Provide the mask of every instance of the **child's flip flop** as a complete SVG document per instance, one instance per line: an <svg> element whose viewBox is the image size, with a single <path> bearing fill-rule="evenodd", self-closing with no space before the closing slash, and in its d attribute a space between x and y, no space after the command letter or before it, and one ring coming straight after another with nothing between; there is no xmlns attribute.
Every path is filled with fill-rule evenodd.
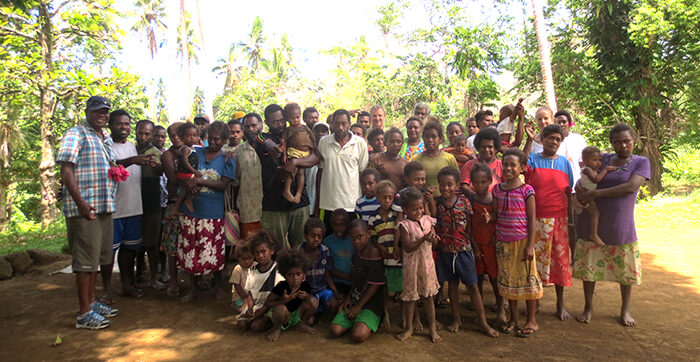
<svg viewBox="0 0 700 362"><path fill-rule="evenodd" d="M534 336L537 332L537 330L529 327L526 328L518 329L516 333L516 336L522 338L528 338ZM527 331L529 333L524 333Z"/></svg>

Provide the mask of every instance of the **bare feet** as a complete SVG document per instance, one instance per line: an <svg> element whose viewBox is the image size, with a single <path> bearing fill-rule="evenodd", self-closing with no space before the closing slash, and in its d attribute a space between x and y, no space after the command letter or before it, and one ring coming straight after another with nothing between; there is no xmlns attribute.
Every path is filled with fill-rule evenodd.
<svg viewBox="0 0 700 362"><path fill-rule="evenodd" d="M442 329L444 328L442 327L444 327L442 323L436 320L435 321L435 327L437 331L438 329L438 331Z"/></svg>
<svg viewBox="0 0 700 362"><path fill-rule="evenodd" d="M601 238L596 234L598 233L592 233L588 235L589 239L589 240L593 241L596 246L603 246L605 245Z"/></svg>
<svg viewBox="0 0 700 362"><path fill-rule="evenodd" d="M438 343L441 339L437 331L437 329L433 328L430 332L431 341L434 343Z"/></svg>
<svg viewBox="0 0 700 362"><path fill-rule="evenodd" d="M266 335L266 339L269 341L273 342L277 340L279 337L281 333L281 329L279 328L273 328L271 332Z"/></svg>
<svg viewBox="0 0 700 362"><path fill-rule="evenodd" d="M380 322L380 327L383 329L390 329L391 327L391 325L388 313L385 312L384 316L381 323Z"/></svg>
<svg viewBox="0 0 700 362"><path fill-rule="evenodd" d="M398 340L403 341L412 336L413 332L414 331L409 328L409 329L407 329L403 332L397 335L396 337Z"/></svg>
<svg viewBox="0 0 700 362"><path fill-rule="evenodd" d="M458 331L460 326L461 326L461 320L457 319L455 319L446 327L447 331L452 332L456 332Z"/></svg>
<svg viewBox="0 0 700 362"><path fill-rule="evenodd" d="M628 312L624 312L623 314L622 312L619 320L622 325L628 327L633 327L637 325L637 324L636 320L632 318L631 314Z"/></svg>
<svg viewBox="0 0 700 362"><path fill-rule="evenodd" d="M151 279L149 283L148 282L148 287L152 289L158 290L162 290L166 289L166 285L163 283L162 283L156 279Z"/></svg>
<svg viewBox="0 0 700 362"><path fill-rule="evenodd" d="M413 324L413 329L414 331L419 332L423 330L423 326L420 317L417 312L416 312Z"/></svg>
<svg viewBox="0 0 700 362"><path fill-rule="evenodd" d="M298 331L313 335L317 334L317 330L314 328L304 323L300 323L296 328Z"/></svg>
<svg viewBox="0 0 700 362"><path fill-rule="evenodd" d="M563 304L559 305L557 305L557 318L562 321L570 320L571 316L565 308Z"/></svg>
<svg viewBox="0 0 700 362"><path fill-rule="evenodd" d="M198 294L197 289L197 288L193 286L186 295L181 298L180 301L183 303L188 303L192 301L197 295Z"/></svg>
<svg viewBox="0 0 700 362"><path fill-rule="evenodd" d="M592 309L586 309L576 318L578 322L589 324L592 317L593 312Z"/></svg>
<svg viewBox="0 0 700 362"><path fill-rule="evenodd" d="M487 323L483 323L481 326L482 330L482 332L486 335L490 337L495 338L499 336L499 333L488 325Z"/></svg>

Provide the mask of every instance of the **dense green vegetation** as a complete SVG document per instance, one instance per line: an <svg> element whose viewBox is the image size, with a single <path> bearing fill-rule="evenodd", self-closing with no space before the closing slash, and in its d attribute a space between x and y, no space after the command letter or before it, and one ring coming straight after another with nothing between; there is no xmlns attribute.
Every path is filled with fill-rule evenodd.
<svg viewBox="0 0 700 362"><path fill-rule="evenodd" d="M46 227L61 219L55 194L58 178L53 158L61 133L81 120L84 101L90 94L106 94L116 107L127 108L135 117L142 118L151 104L155 107L156 121L163 123L189 117L202 110L202 91L191 77L190 67L199 61L201 23L198 11L193 17L181 4L180 14L165 14L164 0L137 0L134 13L116 14L112 0L31 1L0 1L0 230L6 230L1 244ZM324 116L338 107L367 109L378 103L386 106L389 125L400 125L418 100L431 104L432 113L445 121L462 121L483 107L495 109L525 95L529 118L538 106L546 104L540 58L542 52L535 33L531 1L502 0L495 2L440 0L402 0L378 4L374 26L352 44L339 44L318 54L336 59L330 80L309 79L299 71L293 45L286 35L274 36L267 33L263 16L251 20L247 39L230 39L230 52L222 55L213 71L222 76L221 92L213 101L216 119L226 120L236 111L261 111L268 103L294 100L303 105L315 105ZM593 143L609 149L605 131L618 121L632 124L640 135L637 152L651 158L653 178L645 191L655 195L663 186L685 193L700 183L700 155L696 145L700 142L700 27L700 4L697 0L625 1L550 0L544 5L543 21L551 47L552 73L558 108L571 110L577 121L574 131L584 134ZM163 81L159 80L155 99L149 99L139 81L142 76L121 70L114 57L126 32L142 34L152 55L166 32L176 32L179 61L187 75L190 114L167 114ZM422 25L408 26L410 14L418 12L427 20ZM178 29L164 27L166 16L180 16ZM381 37L384 47L369 47L368 38Z"/></svg>

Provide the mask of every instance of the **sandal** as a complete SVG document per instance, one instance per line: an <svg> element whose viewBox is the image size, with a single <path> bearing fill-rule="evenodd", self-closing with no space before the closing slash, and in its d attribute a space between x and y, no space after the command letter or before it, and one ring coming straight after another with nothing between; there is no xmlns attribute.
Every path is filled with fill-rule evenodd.
<svg viewBox="0 0 700 362"><path fill-rule="evenodd" d="M526 328L518 329L516 332L516 336L522 338L528 338L533 336L539 331L530 327L528 327ZM524 333L527 331L529 333Z"/></svg>
<svg viewBox="0 0 700 362"><path fill-rule="evenodd" d="M520 330L515 324L510 324L504 323L496 327L501 333L508 334L513 334Z"/></svg>
<svg viewBox="0 0 700 362"><path fill-rule="evenodd" d="M117 301L116 300L112 295L104 294L97 298L97 301L103 304L107 305L111 305L115 303Z"/></svg>

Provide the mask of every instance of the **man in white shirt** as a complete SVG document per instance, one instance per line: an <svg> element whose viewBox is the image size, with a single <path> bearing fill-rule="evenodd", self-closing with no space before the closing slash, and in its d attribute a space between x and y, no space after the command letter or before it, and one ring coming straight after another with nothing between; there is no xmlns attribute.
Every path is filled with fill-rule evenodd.
<svg viewBox="0 0 700 362"><path fill-rule="evenodd" d="M330 232L330 215L333 210L341 208L349 212L354 212L355 202L362 194L359 179L359 175L367 166L369 158L368 147L363 139L349 132L351 116L347 110L341 109L334 112L331 126L332 134L324 137L319 141L318 150L321 159L317 176L317 202L321 217L327 225L327 232Z"/></svg>
<svg viewBox="0 0 700 362"><path fill-rule="evenodd" d="M143 214L141 188L141 165L157 166L152 155L138 155L135 145L127 140L131 127L131 117L126 111L119 109L110 113L108 126L114 143L113 148L117 164L124 166L129 173L128 179L118 183L115 198L115 211L113 215L114 234L113 247L114 254L119 250L118 259L122 285L120 294L137 297L143 296L143 292L135 287L134 278L134 268L136 255L142 246L143 226ZM111 265L101 265L101 271L106 299L111 299L111 277L113 265L113 261Z"/></svg>

